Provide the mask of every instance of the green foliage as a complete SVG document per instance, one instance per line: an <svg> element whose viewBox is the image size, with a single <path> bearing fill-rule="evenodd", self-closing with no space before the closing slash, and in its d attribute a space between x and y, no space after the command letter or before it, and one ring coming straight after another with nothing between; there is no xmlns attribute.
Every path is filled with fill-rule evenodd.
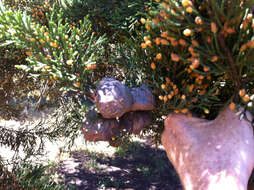
<svg viewBox="0 0 254 190"><path fill-rule="evenodd" d="M31 164L22 164L17 168L13 169L11 172L9 171L5 168L0 167L0 189L3 190L21 190L23 189L28 190L32 190L36 189L41 190L55 190L66 189L65 185L57 184L54 181L54 180L47 170L52 166L35 165L35 166Z"/></svg>
<svg viewBox="0 0 254 190"><path fill-rule="evenodd" d="M253 24L252 15L250 10L251 2L233 1L179 1L161 1L159 8L150 9L148 19L142 19L147 31L144 36L144 41L140 44L143 49L147 59L136 68L128 72L134 72L139 69L143 69L145 74L142 77L142 81L150 80L154 87L154 91L161 103L157 107L164 116L172 111L186 113L190 111L201 117L214 118L218 113L221 108L233 101L239 105L244 106L248 105L251 111L252 107L249 98L253 93L253 64L252 59L253 51ZM245 89L245 94L239 98L239 93L240 89Z"/></svg>
<svg viewBox="0 0 254 190"><path fill-rule="evenodd" d="M79 20L88 15L91 22L93 30L99 35L105 34L106 33L111 42L123 42L125 39L125 37L130 37L130 35L135 35L137 30L141 31L139 20L141 16L152 2L153 1L147 0L126 0L122 1L112 0L59 0L59 4L64 8L66 14L74 20Z"/></svg>
<svg viewBox="0 0 254 190"><path fill-rule="evenodd" d="M27 165L23 165L16 171L15 172L17 177L19 181L19 186L24 189L29 190L37 189L40 190L60 190L65 189L67 188L63 185L56 184L51 177L51 175L49 174L47 174L47 169L51 166L35 165L37 166Z"/></svg>
<svg viewBox="0 0 254 190"><path fill-rule="evenodd" d="M34 77L38 76L57 80L64 81L66 87L75 88L82 90L84 89L84 85L90 86L95 79L92 70L96 68L96 64L101 61L99 57L103 52L102 45L105 41L105 37L96 38L91 30L91 23L85 18L76 25L78 26L72 26L68 21L63 19L63 12L54 8L53 9L51 14L47 16L48 22L48 26L33 22L31 17L24 12L16 12L10 11L1 4L1 9L0 22L2 30L1 31L1 37L5 41L0 45L5 46L14 43L18 47L26 50L28 65L19 65L16 67L31 73Z"/></svg>

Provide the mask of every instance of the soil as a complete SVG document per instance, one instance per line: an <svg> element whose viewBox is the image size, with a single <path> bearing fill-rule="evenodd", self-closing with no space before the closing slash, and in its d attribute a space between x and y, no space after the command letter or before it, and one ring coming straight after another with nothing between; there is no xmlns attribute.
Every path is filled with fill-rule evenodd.
<svg viewBox="0 0 254 190"><path fill-rule="evenodd" d="M56 170L61 182L67 185L68 189L83 190L108 189L113 190L119 189L134 190L161 190L165 189L170 190L182 190L180 181L173 167L168 160L165 151L161 149L156 150L145 144L134 142L126 150L120 149L114 153L114 156L106 156L103 154L98 154L94 155L88 152L78 151L71 152L69 159L63 160L57 165Z"/></svg>
<svg viewBox="0 0 254 190"><path fill-rule="evenodd" d="M113 155L107 156L102 153L96 153L82 150L80 151L72 151L68 159L63 160L54 168L58 175L60 183L64 183L68 189L83 190L100 190L104 189L111 190L156 190L184 190L178 176L172 165L169 161L163 148L155 149L146 143L134 142L129 145L129 148L119 148ZM249 181L248 190L254 190L254 170Z"/></svg>

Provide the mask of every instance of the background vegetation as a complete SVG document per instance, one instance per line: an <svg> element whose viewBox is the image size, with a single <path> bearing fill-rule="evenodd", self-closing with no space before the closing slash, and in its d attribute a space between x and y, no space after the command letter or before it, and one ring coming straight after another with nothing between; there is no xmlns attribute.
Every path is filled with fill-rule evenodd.
<svg viewBox="0 0 254 190"><path fill-rule="evenodd" d="M229 105L232 110L243 106L242 118L246 110L253 112L254 89L253 56L254 41L253 37L254 21L252 13L253 1L224 1L214 0L208 1L176 0L126 0L122 1L98 0L55 0L19 0L11 1L7 0L0 3L0 93L1 119L19 118L24 116L24 108L30 105L32 111L52 107L58 108L53 114L53 118L37 125L16 129L0 126L0 144L7 146L17 152L21 147L27 155L26 159L42 152L44 142L48 139L53 141L61 137L70 138L69 147L80 133L80 126L86 112L94 107L92 101L95 88L98 82L104 77L113 77L132 87L144 84L150 87L156 98L156 108L152 114L153 122L141 135L149 135L154 139L155 143L159 143L165 116L171 112L182 113L208 119L214 119L222 108ZM3 173L2 178L7 175Z"/></svg>

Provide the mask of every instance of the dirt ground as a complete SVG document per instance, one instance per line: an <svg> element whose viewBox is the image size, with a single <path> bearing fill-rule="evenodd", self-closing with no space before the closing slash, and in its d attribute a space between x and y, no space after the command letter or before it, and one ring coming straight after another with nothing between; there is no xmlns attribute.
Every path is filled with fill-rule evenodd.
<svg viewBox="0 0 254 190"><path fill-rule="evenodd" d="M57 176L58 181L67 185L68 189L81 190L100 190L104 189L111 190L158 190L183 190L181 183L176 172L166 156L166 152L161 148L156 149L152 147L144 142L134 141L127 147L121 147L114 150L108 154L108 148L98 146L90 147L90 148L77 151L73 151L65 158L61 159L55 166L54 171ZM249 182L248 190L254 190L254 170L252 176Z"/></svg>
<svg viewBox="0 0 254 190"><path fill-rule="evenodd" d="M57 172L57 177L60 182L66 184L70 189L81 190L109 189L112 190L120 189L133 190L161 190L165 189L170 190L182 190L182 188L178 177L173 167L168 160L165 151L161 149L154 149L144 143L136 142L132 142L127 149L122 148L118 148L112 155L108 155L101 152L100 153L87 150L74 151L69 154L68 158L61 160L54 169L54 172Z"/></svg>

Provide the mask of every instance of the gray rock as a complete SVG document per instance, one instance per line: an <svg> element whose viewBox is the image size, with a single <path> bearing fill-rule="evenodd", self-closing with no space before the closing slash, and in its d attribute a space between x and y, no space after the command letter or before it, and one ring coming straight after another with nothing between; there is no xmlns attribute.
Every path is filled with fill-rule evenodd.
<svg viewBox="0 0 254 190"><path fill-rule="evenodd" d="M123 85L123 84L116 80L111 78L104 78L99 84L96 91L95 102L98 109L104 118L113 118L120 117L125 113L131 110L131 107L133 103L132 93L131 93L129 88Z"/></svg>
<svg viewBox="0 0 254 190"><path fill-rule="evenodd" d="M141 87L135 88L131 88L131 91L133 99L133 104L131 108L131 111L136 111L140 110L144 111L153 110L155 106L155 99L151 91L147 86L143 85Z"/></svg>
<svg viewBox="0 0 254 190"><path fill-rule="evenodd" d="M109 141L114 137L118 136L120 132L119 124L116 119L109 119L99 118L94 115L94 113L88 113L88 115L84 124L82 127L82 131L84 135L84 138L88 141L96 142L97 141Z"/></svg>
<svg viewBox="0 0 254 190"><path fill-rule="evenodd" d="M134 112L130 112L126 113L123 117L120 118L120 127L121 129L127 131L125 132L133 133L137 135L144 129L144 127L150 124L152 120L151 114L149 112L143 111L138 111Z"/></svg>

